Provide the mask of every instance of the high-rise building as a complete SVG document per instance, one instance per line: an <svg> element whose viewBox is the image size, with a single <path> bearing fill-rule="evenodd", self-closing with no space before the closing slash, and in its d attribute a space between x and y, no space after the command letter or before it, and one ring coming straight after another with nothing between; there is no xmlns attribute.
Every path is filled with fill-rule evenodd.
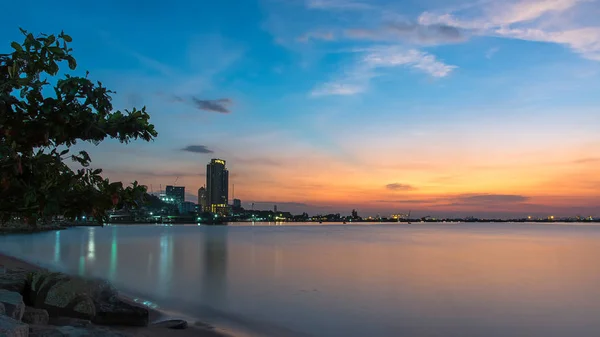
<svg viewBox="0 0 600 337"><path fill-rule="evenodd" d="M207 203L207 207L210 212L217 213L223 215L227 214L228 206L228 171L225 166L226 162L220 159L212 159L210 163L207 166L206 178L207 180L206 187Z"/></svg>
<svg viewBox="0 0 600 337"><path fill-rule="evenodd" d="M167 187L166 185L165 195L167 199L167 202L177 205L179 207L185 200L185 187L181 186L174 186L168 185Z"/></svg>
<svg viewBox="0 0 600 337"><path fill-rule="evenodd" d="M232 205L234 209L240 209L241 207L241 200L239 199L233 199L233 205Z"/></svg>
<svg viewBox="0 0 600 337"><path fill-rule="evenodd" d="M202 212L207 211L207 192L205 187L201 187L198 191L198 199L199 211Z"/></svg>

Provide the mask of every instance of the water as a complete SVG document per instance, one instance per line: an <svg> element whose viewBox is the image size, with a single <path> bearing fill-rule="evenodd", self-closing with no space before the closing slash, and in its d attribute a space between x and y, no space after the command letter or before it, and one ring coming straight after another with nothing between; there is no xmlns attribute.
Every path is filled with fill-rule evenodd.
<svg viewBox="0 0 600 337"><path fill-rule="evenodd" d="M256 336L445 336L467 337L472 336L600 336L600 227L589 225L521 224L479 224L354 225L340 226L239 226L217 227L193 226L110 226L102 228L76 228L63 231L21 236L0 236L0 250L42 264L77 274L107 278L123 290L150 299L163 308L182 312L213 324L239 327Z"/></svg>

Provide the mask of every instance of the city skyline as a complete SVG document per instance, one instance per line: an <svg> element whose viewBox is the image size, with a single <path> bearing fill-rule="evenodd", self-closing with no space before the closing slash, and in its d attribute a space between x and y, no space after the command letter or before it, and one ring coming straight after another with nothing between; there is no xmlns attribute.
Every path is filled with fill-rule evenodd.
<svg viewBox="0 0 600 337"><path fill-rule="evenodd" d="M68 1L58 6L41 1L31 1L31 9L22 15L6 17L0 25L0 36L5 40L20 40L18 27L45 34L63 30L74 38L73 47L81 67L77 74L90 70L90 78L117 92L112 103L119 109L146 105L160 136L150 144L135 142L126 147L113 140L100 145L80 144L76 147L90 151L93 166L102 167L107 178L128 182L135 180L148 186L170 185L179 177L178 184L187 187L187 201L207 180L200 173L211 158L226 158L239 200L269 208L276 203L281 210L316 213L349 212L354 208L367 215L412 211L435 215L513 216L533 214L598 215L600 203L600 65L599 1L567 0L417 1L297 0L265 0L190 4L186 1L148 2L143 6L113 1L97 4ZM19 4L7 3L4 10L11 13Z"/></svg>

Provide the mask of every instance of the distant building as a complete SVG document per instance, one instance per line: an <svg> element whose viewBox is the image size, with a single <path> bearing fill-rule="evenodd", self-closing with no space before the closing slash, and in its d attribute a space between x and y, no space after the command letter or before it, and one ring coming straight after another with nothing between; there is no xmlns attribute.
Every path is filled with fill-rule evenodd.
<svg viewBox="0 0 600 337"><path fill-rule="evenodd" d="M179 206L179 210L180 214L185 215L189 213L195 212L196 208L196 204L192 202L187 201L182 203Z"/></svg>
<svg viewBox="0 0 600 337"><path fill-rule="evenodd" d="M198 207L201 212L207 211L207 192L205 187L201 187L198 191Z"/></svg>
<svg viewBox="0 0 600 337"><path fill-rule="evenodd" d="M274 213L277 213L278 212L277 205L274 205Z"/></svg>
<svg viewBox="0 0 600 337"><path fill-rule="evenodd" d="M176 205L179 207L185 200L185 187L181 186L172 186L168 185L167 187L166 185L165 195L168 200L165 201Z"/></svg>
<svg viewBox="0 0 600 337"><path fill-rule="evenodd" d="M233 209L241 209L241 200L239 199L233 199L233 205L232 203Z"/></svg>
<svg viewBox="0 0 600 337"><path fill-rule="evenodd" d="M212 159L210 163L207 166L206 178L207 178L206 188L207 198L207 207L210 212L226 215L228 210L228 188L229 176L225 161L220 159Z"/></svg>

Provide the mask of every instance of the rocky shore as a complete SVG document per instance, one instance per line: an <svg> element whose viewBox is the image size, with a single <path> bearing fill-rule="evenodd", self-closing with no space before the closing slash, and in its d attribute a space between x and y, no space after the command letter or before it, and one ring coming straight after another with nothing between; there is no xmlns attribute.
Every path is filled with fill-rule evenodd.
<svg viewBox="0 0 600 337"><path fill-rule="evenodd" d="M124 297L107 281L96 279L90 279L49 271L8 256L0 255L0 337L23 337L106 336L110 337L125 336L175 336L226 337L211 327L203 324L189 326L187 321L164 317L160 312L138 305Z"/></svg>

